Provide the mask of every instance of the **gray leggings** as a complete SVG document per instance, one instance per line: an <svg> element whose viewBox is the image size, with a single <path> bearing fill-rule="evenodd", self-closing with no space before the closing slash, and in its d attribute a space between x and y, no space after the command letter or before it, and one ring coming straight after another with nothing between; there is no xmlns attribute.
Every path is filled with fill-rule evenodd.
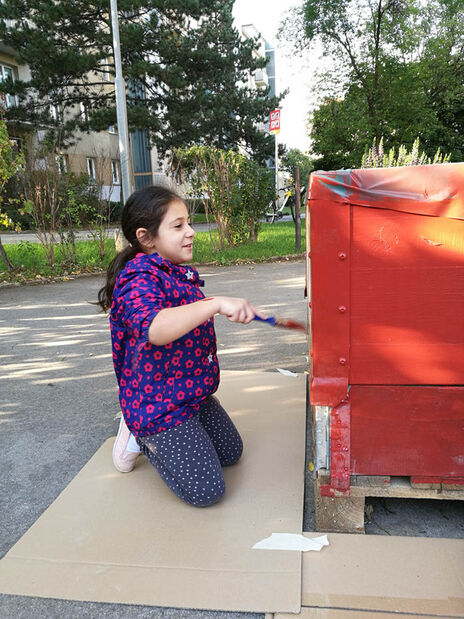
<svg viewBox="0 0 464 619"><path fill-rule="evenodd" d="M230 417L215 398L211 396L206 400L206 404L199 414L178 426L158 434L136 439L143 452L167 485L179 498L193 506L202 507L212 505L221 499L225 491L225 484L221 468L236 463L242 454L243 446L242 440Z"/></svg>

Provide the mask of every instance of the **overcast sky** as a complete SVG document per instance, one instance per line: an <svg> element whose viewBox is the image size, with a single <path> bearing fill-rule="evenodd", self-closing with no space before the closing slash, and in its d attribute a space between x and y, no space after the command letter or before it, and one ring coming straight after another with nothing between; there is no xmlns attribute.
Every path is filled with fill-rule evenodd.
<svg viewBox="0 0 464 619"><path fill-rule="evenodd" d="M308 113L309 90L311 74L304 62L293 56L290 60L279 48L276 35L280 23L285 12L290 8L300 3L294 0L235 0L233 12L237 28L245 24L253 24L269 42L275 44L276 54L276 65L277 93L287 88L291 89L281 106L281 132L278 140L286 144L288 148L297 148L307 152L310 144L305 125Z"/></svg>

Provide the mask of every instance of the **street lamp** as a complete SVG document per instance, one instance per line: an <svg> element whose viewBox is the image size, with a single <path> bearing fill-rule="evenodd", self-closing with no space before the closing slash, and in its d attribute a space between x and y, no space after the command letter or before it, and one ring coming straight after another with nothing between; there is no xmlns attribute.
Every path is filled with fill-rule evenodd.
<svg viewBox="0 0 464 619"><path fill-rule="evenodd" d="M110 0L113 42L113 50L115 65L115 89L117 121L119 140L119 145L123 202L124 204L132 192L131 158L130 153L129 138L127 118L126 93L125 84L122 72L118 16L117 7L117 0Z"/></svg>

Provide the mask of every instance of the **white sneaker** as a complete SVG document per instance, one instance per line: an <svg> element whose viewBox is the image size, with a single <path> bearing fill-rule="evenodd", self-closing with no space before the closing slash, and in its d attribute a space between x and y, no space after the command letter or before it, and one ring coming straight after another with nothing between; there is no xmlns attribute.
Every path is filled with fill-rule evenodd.
<svg viewBox="0 0 464 619"><path fill-rule="evenodd" d="M113 448L113 464L117 470L123 473L131 472L135 466L136 461L141 452L134 438L127 427L123 416L122 415L120 422L118 433Z"/></svg>

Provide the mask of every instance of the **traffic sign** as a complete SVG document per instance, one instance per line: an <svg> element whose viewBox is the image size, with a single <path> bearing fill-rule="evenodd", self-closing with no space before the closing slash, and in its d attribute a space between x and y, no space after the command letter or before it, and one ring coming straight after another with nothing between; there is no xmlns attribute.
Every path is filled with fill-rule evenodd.
<svg viewBox="0 0 464 619"><path fill-rule="evenodd" d="M278 109L270 112L270 126L269 130L271 134L275 134L280 133L280 112L282 112Z"/></svg>

